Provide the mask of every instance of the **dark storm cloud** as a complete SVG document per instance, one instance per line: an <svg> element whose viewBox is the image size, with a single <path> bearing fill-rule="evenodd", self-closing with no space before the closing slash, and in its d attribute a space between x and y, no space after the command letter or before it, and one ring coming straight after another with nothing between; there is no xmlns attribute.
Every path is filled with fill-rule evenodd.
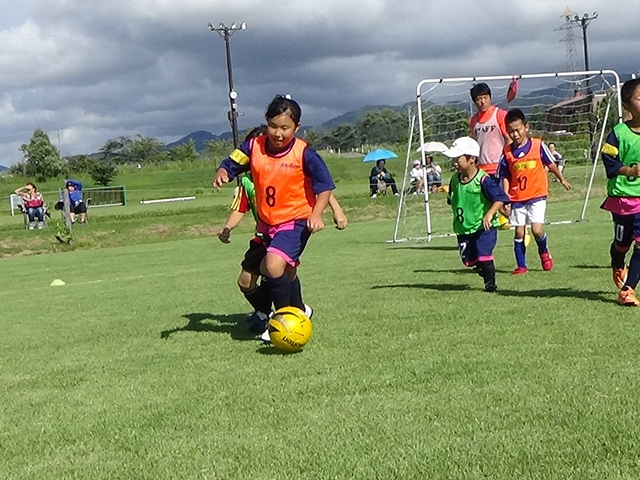
<svg viewBox="0 0 640 480"><path fill-rule="evenodd" d="M86 2L75 0L45 4L31 0L10 0L0 26L0 164L20 161L19 149L37 126L60 135L63 154L94 152L109 138L140 133L171 141L201 128L218 134L228 130L227 76L224 43L217 33L208 31L207 23L246 21L248 28L231 36L234 84L239 94L240 128L246 128L261 122L265 106L275 93L291 93L303 105L303 124L316 124L367 104L397 105L414 100L416 84L424 78L565 70L566 45L560 42L563 33L553 30L563 23L564 2L548 0L524 3L518 0L496 0L492 2L417 0L327 0L320 2L307 0L269 4L256 0L220 1L186 0L178 3L161 0ZM621 0L614 11L605 10L589 29L592 68L612 68L626 73L640 68L636 54L640 42L635 37L621 38L620 32L632 32L638 0ZM602 6L600 1L586 0L580 7L589 13ZM575 42L581 67L581 45L579 37Z"/></svg>

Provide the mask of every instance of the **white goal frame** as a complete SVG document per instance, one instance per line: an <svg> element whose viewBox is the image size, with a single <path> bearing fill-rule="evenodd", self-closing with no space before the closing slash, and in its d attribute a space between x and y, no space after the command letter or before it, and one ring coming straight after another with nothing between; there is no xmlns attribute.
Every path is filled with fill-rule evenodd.
<svg viewBox="0 0 640 480"><path fill-rule="evenodd" d="M583 77L587 79L597 76L609 75L614 78L611 87L615 89L615 94L618 122L622 122L622 104L620 96L621 83L618 73L613 70L588 70L590 71L518 74L494 76L483 76L436 78L423 79L417 84L416 94L419 142L422 166L426 164L425 137L424 132L423 105L422 96L437 87L438 84L445 83L508 81L515 79L536 79L570 77L578 78ZM598 140L598 149L589 153L595 156L590 159L593 166L585 197L581 216L576 221L584 220L587 203L597 166L599 154L604 138L605 130L604 125ZM415 240L421 239L430 242L433 236L432 231L428 188L424 188L425 222L426 237L415 238ZM398 207L392 243L405 242L410 238L398 238L398 224L400 220L402 205L405 196L404 189L398 201ZM410 135L408 152L411 152L412 135ZM610 103L607 108L606 116L609 116ZM431 86L424 93L423 91L424 86ZM452 233L437 236L452 236ZM410 158L407 157L407 165Z"/></svg>

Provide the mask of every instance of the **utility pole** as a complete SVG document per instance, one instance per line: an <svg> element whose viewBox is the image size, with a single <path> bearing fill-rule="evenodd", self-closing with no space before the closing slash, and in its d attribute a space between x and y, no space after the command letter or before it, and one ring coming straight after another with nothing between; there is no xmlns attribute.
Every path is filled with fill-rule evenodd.
<svg viewBox="0 0 640 480"><path fill-rule="evenodd" d="M590 71L588 51L587 32L587 28L592 20L594 20L598 17L598 13L594 12L591 16L586 13L581 17L576 14L570 19L567 15L567 20L572 23L579 25L581 27L582 31L584 58L585 71ZM588 78L587 81L588 84Z"/></svg>
<svg viewBox="0 0 640 480"><path fill-rule="evenodd" d="M237 92L234 90L230 46L229 40L235 31L246 29L246 25L243 21L239 26L234 22L231 26L227 26L221 23L215 28L210 22L208 25L209 30L219 33L225 43L226 58L228 78L230 109L228 113L228 119L231 126L233 138L234 148L238 148L239 144L237 121L238 114L237 107Z"/></svg>

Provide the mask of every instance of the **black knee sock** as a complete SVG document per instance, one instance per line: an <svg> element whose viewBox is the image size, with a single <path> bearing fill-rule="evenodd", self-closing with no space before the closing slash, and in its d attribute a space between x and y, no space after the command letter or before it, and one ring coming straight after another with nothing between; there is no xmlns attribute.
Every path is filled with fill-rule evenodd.
<svg viewBox="0 0 640 480"><path fill-rule="evenodd" d="M275 310L291 305L291 282L289 278L285 273L281 276L276 278L269 278L267 283L270 297L273 303Z"/></svg>
<svg viewBox="0 0 640 480"><path fill-rule="evenodd" d="M630 261L629 268L626 281L623 289L629 287L635 289L640 280L640 248L637 246L635 246Z"/></svg>
<svg viewBox="0 0 640 480"><path fill-rule="evenodd" d="M477 263L480 275L481 275L484 281L485 287L490 286L496 286L495 272L496 274L494 262L495 261L491 260L489 261L482 261Z"/></svg>
<svg viewBox="0 0 640 480"><path fill-rule="evenodd" d="M617 269L624 268L625 264L625 256L628 251L628 247L626 250L622 251L617 248L615 243L612 242L610 249L611 263L611 267Z"/></svg>
<svg viewBox="0 0 640 480"><path fill-rule="evenodd" d="M304 303L302 299L301 286L300 282L299 277L296 276L294 280L291 283L291 295L290 300L292 306L299 308L304 311L305 309Z"/></svg>
<svg viewBox="0 0 640 480"><path fill-rule="evenodd" d="M263 277L260 284L256 288L249 292L243 292L244 296L256 311L259 311L268 315L271 310L271 300L268 288L268 283L264 277Z"/></svg>

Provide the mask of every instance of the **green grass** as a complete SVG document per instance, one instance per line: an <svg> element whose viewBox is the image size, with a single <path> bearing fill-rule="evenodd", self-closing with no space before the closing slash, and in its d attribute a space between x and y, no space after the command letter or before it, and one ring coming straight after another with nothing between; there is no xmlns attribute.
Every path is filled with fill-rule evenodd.
<svg viewBox="0 0 640 480"><path fill-rule="evenodd" d="M330 228L312 237L300 270L306 302L315 308L313 339L301 354L281 356L249 334L244 320L249 308L235 286L238 265L250 235L236 234L228 246L212 238L175 238L164 242L3 259L0 281L0 379L3 389L0 420L0 471L5 479L441 479L632 479L640 477L639 442L640 385L637 380L640 333L637 310L618 308L608 266L609 223L602 221L547 227L556 266L551 273L541 272L534 249L529 249L530 273L519 278L508 275L514 264L510 232L501 232L496 253L499 293L486 294L477 275L461 266L453 239L436 239L430 244L386 245L392 226L389 220L353 222L343 233ZM65 281L66 286L49 287L56 277Z"/></svg>

